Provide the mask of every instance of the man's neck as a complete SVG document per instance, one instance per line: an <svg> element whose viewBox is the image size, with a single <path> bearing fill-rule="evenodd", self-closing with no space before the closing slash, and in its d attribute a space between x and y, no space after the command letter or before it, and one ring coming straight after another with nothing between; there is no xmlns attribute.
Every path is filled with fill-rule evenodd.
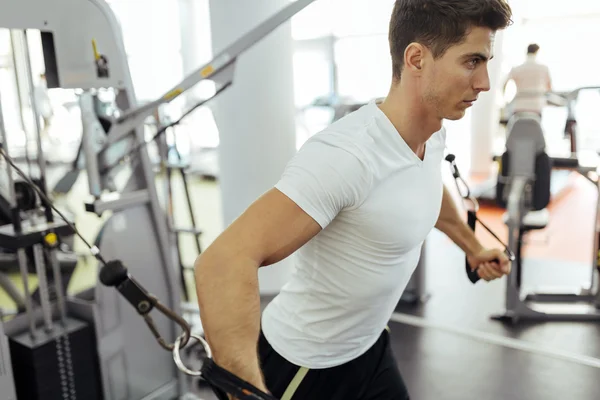
<svg viewBox="0 0 600 400"><path fill-rule="evenodd" d="M425 107L420 96L416 95L417 91L399 85L392 88L383 102L379 104L379 109L384 113L394 126L400 135L413 151L420 156L424 150L424 146L427 141L433 134L441 129L442 125L442 120L432 115L432 112Z"/></svg>

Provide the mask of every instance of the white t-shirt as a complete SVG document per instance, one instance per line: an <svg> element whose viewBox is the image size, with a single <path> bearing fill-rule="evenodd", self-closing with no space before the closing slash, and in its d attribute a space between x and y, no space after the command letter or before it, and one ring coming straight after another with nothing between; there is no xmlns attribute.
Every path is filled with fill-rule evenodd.
<svg viewBox="0 0 600 400"><path fill-rule="evenodd" d="M519 112L528 111L541 113L543 109L547 104L546 93L550 84L550 73L548 67L542 64L536 62L534 57L529 56L525 63L512 69L509 74L509 79L514 80L517 88L517 93L511 105L512 112Z"/></svg>
<svg viewBox="0 0 600 400"><path fill-rule="evenodd" d="M419 260L422 243L435 224L439 215L443 190L441 168L445 147L445 130L437 131L427 142L423 161L413 152L374 101L336 122L307 141L287 166L276 188L288 196L324 228L294 254L294 270L290 279L263 312L262 327L265 337L279 354L293 364L315 369L340 365L361 355L374 344L384 329Z"/></svg>

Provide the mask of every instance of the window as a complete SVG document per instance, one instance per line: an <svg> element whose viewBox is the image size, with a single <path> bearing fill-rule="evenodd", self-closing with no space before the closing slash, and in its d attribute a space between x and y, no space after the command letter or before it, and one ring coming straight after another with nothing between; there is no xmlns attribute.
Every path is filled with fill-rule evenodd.
<svg viewBox="0 0 600 400"><path fill-rule="evenodd" d="M339 96L348 97L361 102L366 102L374 98L386 96L388 92L391 78L391 58L389 52L389 47L386 35L376 35L372 36L355 36L338 39L335 48L335 56L337 67Z"/></svg>
<svg viewBox="0 0 600 400"><path fill-rule="evenodd" d="M110 0L109 3L120 23L126 52L128 57L131 74L138 101L146 101L153 100L162 95L183 78L181 48L181 30L179 10L179 2L175 0Z"/></svg>
<svg viewBox="0 0 600 400"><path fill-rule="evenodd" d="M293 39L300 40L312 39L331 35L332 26L331 22L334 10L333 11L334 0L316 0L293 17L291 21L292 33Z"/></svg>

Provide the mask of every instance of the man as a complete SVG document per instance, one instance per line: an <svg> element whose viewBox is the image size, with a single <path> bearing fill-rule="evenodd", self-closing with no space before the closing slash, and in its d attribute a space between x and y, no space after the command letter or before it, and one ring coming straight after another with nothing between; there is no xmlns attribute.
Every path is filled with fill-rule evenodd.
<svg viewBox="0 0 600 400"><path fill-rule="evenodd" d="M517 89L516 95L510 106L512 113L527 112L537 113L541 118L543 109L547 103L546 94L552 91L552 84L549 69L547 66L537 61L537 55L540 48L538 44L530 44L527 49L527 57L524 63L511 69L505 82L504 91L510 81L514 81Z"/></svg>
<svg viewBox="0 0 600 400"><path fill-rule="evenodd" d="M359 400L408 399L408 394L391 351L386 325L419 259L421 244L434 226L449 236L467 255L469 262L487 282L509 273L509 261L499 249L484 249L461 217L442 181L441 170L446 134L442 126L443 119L460 119L481 93L490 89L486 62L493 57L494 33L510 24L511 10L504 0L396 0L391 19L389 37L393 69L391 89L381 104L371 103L345 117L309 139L290 162L277 185L258 199L209 246L196 262L196 283L203 327L217 364L277 398L300 400ZM295 252L294 275L260 317L257 269L283 259Z"/></svg>

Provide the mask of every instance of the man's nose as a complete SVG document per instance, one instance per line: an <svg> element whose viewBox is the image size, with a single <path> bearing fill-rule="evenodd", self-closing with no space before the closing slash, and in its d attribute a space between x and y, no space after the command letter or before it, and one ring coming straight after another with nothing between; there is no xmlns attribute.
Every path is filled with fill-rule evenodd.
<svg viewBox="0 0 600 400"><path fill-rule="evenodd" d="M490 82L489 73L487 68L482 68L478 74L477 75L474 82L474 89L478 92L482 92L489 91L490 89Z"/></svg>

